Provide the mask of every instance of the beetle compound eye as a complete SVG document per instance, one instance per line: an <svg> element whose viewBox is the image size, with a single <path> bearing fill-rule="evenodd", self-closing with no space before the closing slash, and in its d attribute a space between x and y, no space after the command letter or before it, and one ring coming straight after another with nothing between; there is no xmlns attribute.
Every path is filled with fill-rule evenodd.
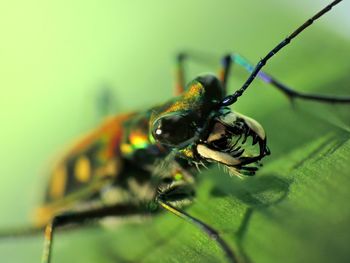
<svg viewBox="0 0 350 263"><path fill-rule="evenodd" d="M195 129L192 124L194 120L187 115L173 115L169 116L165 116L157 120L154 124L152 133L154 138L159 142L166 145L179 147L195 136Z"/></svg>

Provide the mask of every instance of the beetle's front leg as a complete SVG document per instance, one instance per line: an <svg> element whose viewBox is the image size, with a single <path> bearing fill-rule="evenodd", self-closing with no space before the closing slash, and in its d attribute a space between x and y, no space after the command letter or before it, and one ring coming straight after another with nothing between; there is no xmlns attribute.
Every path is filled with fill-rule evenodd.
<svg viewBox="0 0 350 263"><path fill-rule="evenodd" d="M157 191L157 195L156 199L166 200L166 202L170 203L176 206L182 206L190 204L195 196L194 179L191 174L178 164L177 162L173 162L170 167L166 168L171 171L165 175L161 175L160 181L158 185Z"/></svg>
<svg viewBox="0 0 350 263"><path fill-rule="evenodd" d="M227 243L222 239L217 231L210 226L198 219L190 215L183 211L179 208L191 202L195 196L194 181L190 174L178 164L175 163L171 172L170 175L162 178L163 179L158 188L157 195L155 199L159 206L168 211L174 214L197 227L202 231L210 238L215 241L218 246L222 249L226 257L230 263L236 263L238 262L235 255Z"/></svg>
<svg viewBox="0 0 350 263"><path fill-rule="evenodd" d="M225 240L221 238L218 232L213 228L207 224L176 207L176 204L181 203L184 199L188 199L189 187L185 185L168 190L170 191L160 193L156 198L156 201L162 208L183 219L187 222L192 224L198 228L202 231L220 247L224 253L229 263L238 263L238 262L234 253L230 247L225 241Z"/></svg>

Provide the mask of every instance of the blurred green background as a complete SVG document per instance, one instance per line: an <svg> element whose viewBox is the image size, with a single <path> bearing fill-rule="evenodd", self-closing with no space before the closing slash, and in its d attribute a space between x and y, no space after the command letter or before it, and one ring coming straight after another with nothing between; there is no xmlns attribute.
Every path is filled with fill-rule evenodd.
<svg viewBox="0 0 350 263"><path fill-rule="evenodd" d="M113 110L120 112L144 108L172 97L174 56L180 50L208 51L219 58L225 53L235 51L255 62L305 20L330 1L286 1L268 0L255 2L236 0L232 1L32 1L0 2L0 120L1 159L0 174L0 227L29 224L32 209L39 202L46 180L46 171L60 150L77 136L98 125L100 119L96 107L96 97L105 87L113 91ZM231 178L218 169L203 172L196 203L187 210L216 228L237 252L242 262L348 262L350 236L349 179L350 135L350 107L298 102L292 108L285 96L257 80L234 108L257 119L266 129L272 156L265 161L266 165L256 177L243 180ZM57 235L52 262L219 262L223 260L220 250L198 230L171 215L165 214L143 224L128 224L109 232L95 227ZM350 40L349 1L343 2L304 33L270 62L265 70L296 89L336 94L350 94ZM36 238L0 241L0 262L39 262L42 248L42 236ZM218 62L211 65L188 64L189 78L201 72L217 71ZM247 74L237 69L230 83L231 91L240 86Z"/></svg>

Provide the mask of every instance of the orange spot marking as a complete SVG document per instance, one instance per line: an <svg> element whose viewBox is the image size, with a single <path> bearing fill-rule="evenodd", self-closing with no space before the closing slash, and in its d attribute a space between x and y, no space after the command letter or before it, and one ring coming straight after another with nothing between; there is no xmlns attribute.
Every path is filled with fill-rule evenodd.
<svg viewBox="0 0 350 263"><path fill-rule="evenodd" d="M56 199L62 197L64 194L66 184L67 180L67 173L66 168L64 165L60 165L59 167L54 170L51 181L50 190L50 196L54 199Z"/></svg>
<svg viewBox="0 0 350 263"><path fill-rule="evenodd" d="M118 157L117 159L109 161L106 165L99 168L94 171L94 174L98 177L107 177L116 176L120 173L122 165L120 160Z"/></svg>
<svg viewBox="0 0 350 263"><path fill-rule="evenodd" d="M125 144L125 143L121 145L121 152L126 155L131 153L132 152L132 148L130 144Z"/></svg>
<svg viewBox="0 0 350 263"><path fill-rule="evenodd" d="M91 177L91 165L89 160L86 156L82 156L76 161L74 169L74 175L78 182L85 183L89 181Z"/></svg>

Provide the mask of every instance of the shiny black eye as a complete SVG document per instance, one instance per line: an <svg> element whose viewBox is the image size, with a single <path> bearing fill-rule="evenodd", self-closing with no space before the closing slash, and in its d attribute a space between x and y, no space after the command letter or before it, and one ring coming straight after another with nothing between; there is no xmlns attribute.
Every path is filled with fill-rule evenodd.
<svg viewBox="0 0 350 263"><path fill-rule="evenodd" d="M160 118L154 123L152 133L154 138L161 143L166 145L173 146L179 146L195 136L195 128L193 124L193 118L188 115L181 115L176 114L176 115L165 116Z"/></svg>

